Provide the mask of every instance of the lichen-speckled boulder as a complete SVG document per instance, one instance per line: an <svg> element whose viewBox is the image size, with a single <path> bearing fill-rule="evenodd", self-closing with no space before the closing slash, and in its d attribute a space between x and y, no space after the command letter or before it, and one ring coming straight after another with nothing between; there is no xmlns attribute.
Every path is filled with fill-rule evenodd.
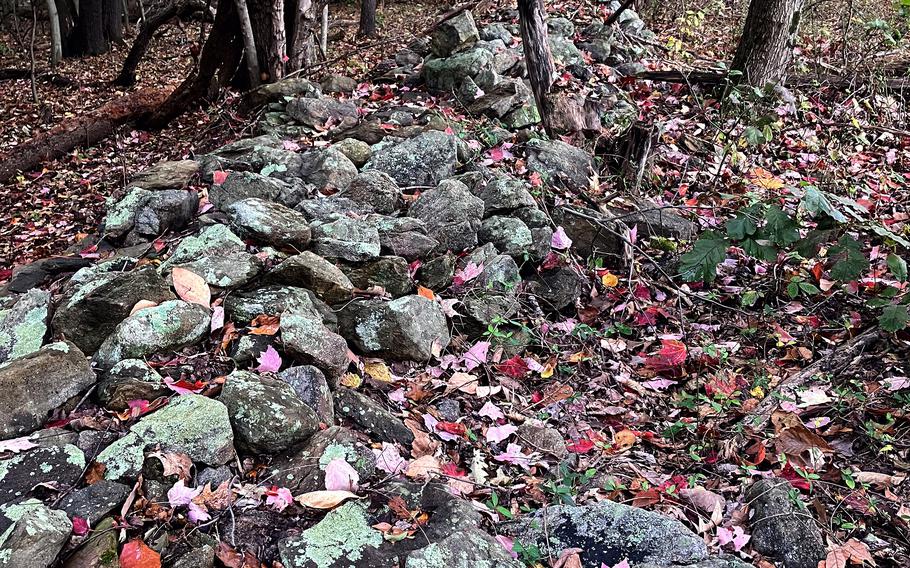
<svg viewBox="0 0 910 568"><path fill-rule="evenodd" d="M15 358L33 353L41 347L48 329L48 322L50 315L50 293L40 290L34 289L18 297L12 305L5 309L0 304L0 364Z"/></svg>
<svg viewBox="0 0 910 568"><path fill-rule="evenodd" d="M15 359L0 367L0 438L14 437L26 434L40 427L46 419L49 412L91 387L97 379L84 355L74 344L67 342L58 342L50 344L31 354Z"/></svg>
<svg viewBox="0 0 910 568"><path fill-rule="evenodd" d="M87 354L94 353L121 321L128 317L133 307L140 300L159 303L176 298L165 280L153 266L146 266L131 271L121 272L114 269L93 274L63 298L53 316L53 326L56 333L71 341Z"/></svg>
<svg viewBox="0 0 910 568"><path fill-rule="evenodd" d="M324 193L328 194L346 189L358 172L357 167L339 150L330 147L322 150L313 150L301 155L300 159L302 164L299 171L299 176L305 181Z"/></svg>
<svg viewBox="0 0 910 568"><path fill-rule="evenodd" d="M248 198L236 202L227 207L227 213L233 225L240 228L241 232L260 242L278 247L290 246L299 249L304 249L310 242L310 230L306 217L301 213L278 203L257 198Z"/></svg>
<svg viewBox="0 0 910 568"><path fill-rule="evenodd" d="M347 355L347 343L343 337L329 330L320 318L305 314L290 312L284 315L281 320L281 336L285 346L290 352L299 357L306 363L314 365L334 379L344 373L349 363Z"/></svg>
<svg viewBox="0 0 910 568"><path fill-rule="evenodd" d="M321 299L329 304L341 303L348 300L352 297L354 286L341 270L333 264L320 256L309 251L288 258L268 273L265 279L270 283L302 287L311 290Z"/></svg>
<svg viewBox="0 0 910 568"><path fill-rule="evenodd" d="M261 273L263 266L263 262L258 256L242 251L226 253L222 255L206 255L192 261L176 265L193 273L203 278L207 284L220 288L232 288L244 285Z"/></svg>
<svg viewBox="0 0 910 568"><path fill-rule="evenodd" d="M22 503L11 505L0 510L0 566L11 568L47 568L53 564L58 554L69 538L73 527L65 512L50 509L38 500L31 499Z"/></svg>
<svg viewBox="0 0 910 568"><path fill-rule="evenodd" d="M431 186L452 175L457 161L457 145L455 136L432 130L396 144L385 146L375 151L370 160L364 167L365 170L376 170L387 173L400 187L421 186Z"/></svg>
<svg viewBox="0 0 910 568"><path fill-rule="evenodd" d="M391 217L383 215L369 215L366 220L377 228L380 238L380 243L382 251L391 255L403 257L409 262L425 258L432 251L439 246L439 242L427 235L427 228L425 223L419 219L412 217Z"/></svg>
<svg viewBox="0 0 910 568"><path fill-rule="evenodd" d="M319 420L313 409L298 397L291 385L279 379L244 371L235 371L226 378L219 400L226 404L238 447L248 452L270 454L284 450L305 440L318 430Z"/></svg>
<svg viewBox="0 0 910 568"><path fill-rule="evenodd" d="M380 246L379 233L375 227L361 220L352 219L347 217L342 217L331 222L315 224L312 227L312 248L315 253L325 258L338 259L356 262L368 260L380 256Z"/></svg>
<svg viewBox="0 0 910 568"><path fill-rule="evenodd" d="M20 500L28 496L32 489L42 483L55 483L65 488L76 484L81 476L86 464L85 456L79 448L70 444L55 446L46 446L34 448L15 455L8 459L0 461L0 505Z"/></svg>
<svg viewBox="0 0 910 568"><path fill-rule="evenodd" d="M603 564L612 566L626 559L631 566L648 563L664 566L687 565L706 559L708 555L704 541L677 520L649 511L607 500L584 506L556 506L504 526L504 530L524 546L538 546L542 554L558 557L562 551L571 548L581 549L584 568L598 568Z"/></svg>
<svg viewBox="0 0 910 568"><path fill-rule="evenodd" d="M124 359L115 365L98 384L96 391L97 399L108 409L120 411L127 409L130 401L137 400L143 400L152 401L171 392L165 383L162 376L140 359Z"/></svg>
<svg viewBox="0 0 910 568"><path fill-rule="evenodd" d="M762 479L751 486L745 496L750 505L749 516L749 524L752 535L752 546L760 553L781 562L785 568L815 568L821 560L825 559L826 553L821 533L808 509L801 501L796 505L791 497L792 486L785 479Z"/></svg>
<svg viewBox="0 0 910 568"><path fill-rule="evenodd" d="M279 378L290 386L299 398L313 410L321 421L329 425L334 424L334 414L333 399L329 384L323 372L315 366L307 365L302 365L288 368L279 373Z"/></svg>
<svg viewBox="0 0 910 568"><path fill-rule="evenodd" d="M236 323L247 324L259 315L278 316L286 312L294 312L319 317L319 313L306 289L290 286L272 285L247 291L233 293L226 298L224 303L226 314Z"/></svg>
<svg viewBox="0 0 910 568"><path fill-rule="evenodd" d="M323 129L329 126L336 128L348 128L355 125L359 118L359 113L356 105L348 101L340 101L332 97L326 96L318 98L304 97L298 97L287 104L286 112L297 122L313 128Z"/></svg>
<svg viewBox="0 0 910 568"><path fill-rule="evenodd" d="M550 140L534 139L528 143L528 169L541 174L545 181L573 190L587 190L589 183L589 179L593 166L593 161L591 155L581 149L559 140Z"/></svg>
<svg viewBox="0 0 910 568"><path fill-rule="evenodd" d="M454 17L440 23L432 33L430 41L431 52L438 57L445 57L456 51L474 43L480 38L471 11L465 10Z"/></svg>
<svg viewBox="0 0 910 568"><path fill-rule="evenodd" d="M135 175L129 183L130 187L137 187L149 190L178 189L184 188L199 173L200 165L196 160L176 160L159 162Z"/></svg>
<svg viewBox="0 0 910 568"><path fill-rule="evenodd" d="M410 554L405 563L405 568L520 568L524 565L511 557L504 547L481 530L477 529L461 530L439 541L428 545Z"/></svg>
<svg viewBox="0 0 910 568"><path fill-rule="evenodd" d="M372 565L369 558L378 551L384 541L381 533L371 528L368 522L365 508L360 504L355 502L345 504L329 513L319 522L299 535L282 540L279 544L281 561L288 568L366 568Z"/></svg>
<svg viewBox="0 0 910 568"><path fill-rule="evenodd" d="M424 297L413 295L386 302L374 300L354 301L344 307L339 314L339 325L342 333L364 354L402 360L426 361L448 345L450 338L445 315L438 304Z"/></svg>
<svg viewBox="0 0 910 568"><path fill-rule="evenodd" d="M159 444L166 450L185 453L194 461L211 466L218 466L228 462L234 456L233 435L226 407L223 403L203 396L190 394L178 396L166 406L151 414L145 416L132 426L126 435L109 446L97 456L96 460L105 465L105 478L112 480L134 479L140 471L144 460L144 448L149 445Z"/></svg>
<svg viewBox="0 0 910 568"><path fill-rule="evenodd" d="M433 90L450 92L457 88L468 78L483 90L493 86L500 79L495 70L495 55L484 48L474 47L444 58L431 58L426 61L422 69L422 74L428 87Z"/></svg>
<svg viewBox="0 0 910 568"><path fill-rule="evenodd" d="M102 369L110 369L120 360L133 358L143 358L158 352L176 350L196 343L208 336L210 322L209 310L199 305L178 300L171 300L153 307L140 310L121 322L99 348L93 359L93 364Z"/></svg>
<svg viewBox="0 0 910 568"><path fill-rule="evenodd" d="M131 486L102 479L90 485L75 490L68 494L59 502L58 507L63 510L71 517L80 517L88 521L90 526L95 527L103 517L119 512L121 506L131 491Z"/></svg>
<svg viewBox="0 0 910 568"><path fill-rule="evenodd" d="M449 179L441 182L434 189L424 192L410 208L408 215L419 219L425 223L429 236L440 242L437 248L441 253L449 250L456 252L475 247L477 243L477 235L484 213L484 202L472 194L466 185L456 180Z"/></svg>
<svg viewBox="0 0 910 568"><path fill-rule="evenodd" d="M497 215L484 220L478 233L478 242L494 244L499 251L510 256L520 258L526 255L530 255L533 239L530 229L519 219L507 216Z"/></svg>
<svg viewBox="0 0 910 568"><path fill-rule="evenodd" d="M221 256L244 251L246 247L243 241L224 224L215 224L202 229L197 235L184 238L173 252L161 266L162 271L169 270L172 266L195 261L202 257L211 256Z"/></svg>
<svg viewBox="0 0 910 568"><path fill-rule="evenodd" d="M474 188L475 194L483 200L485 216L500 214L528 207L535 208L536 204L534 199L521 180L505 176L501 176Z"/></svg>
<svg viewBox="0 0 910 568"><path fill-rule="evenodd" d="M414 434L401 420L372 399L354 390L344 387L339 387L335 392L335 409L337 415L350 420L361 429L381 440L392 443L397 442L409 448L414 439Z"/></svg>
<svg viewBox="0 0 910 568"><path fill-rule="evenodd" d="M370 145L363 141L352 138L346 138L335 144L335 148L343 154L357 167L361 167L370 159L372 152Z"/></svg>
<svg viewBox="0 0 910 568"><path fill-rule="evenodd" d="M400 297L412 293L414 289L414 285L410 275L410 268L408 263L404 258L395 256L387 256L378 258L355 268L342 269L357 288L364 290L374 287L380 287L393 297Z"/></svg>
<svg viewBox="0 0 910 568"><path fill-rule="evenodd" d="M370 448L358 440L352 431L344 427L334 426L315 433L301 448L292 450L279 455L271 464L269 471L273 476L275 483L288 488L296 494L325 489L325 469L333 459L344 459L358 473L361 483L367 480L375 473L375 456Z"/></svg>
<svg viewBox="0 0 910 568"><path fill-rule="evenodd" d="M353 179L345 192L344 196L356 202L367 204L376 212L382 214L392 214L401 208L403 202L400 190L394 179L382 171L368 170L359 174Z"/></svg>
<svg viewBox="0 0 910 568"><path fill-rule="evenodd" d="M153 238L170 229L178 229L186 225L193 216L198 206L198 195L195 191L179 189L152 191L133 187L127 195L109 207L105 223L105 233L114 238L119 238L131 233L136 236L137 240Z"/></svg>
<svg viewBox="0 0 910 568"><path fill-rule="evenodd" d="M284 181L254 172L230 172L221 184L212 185L208 192L209 201L219 209L225 210L234 203L249 198L257 198L272 201L278 200L280 195L288 191L288 184Z"/></svg>

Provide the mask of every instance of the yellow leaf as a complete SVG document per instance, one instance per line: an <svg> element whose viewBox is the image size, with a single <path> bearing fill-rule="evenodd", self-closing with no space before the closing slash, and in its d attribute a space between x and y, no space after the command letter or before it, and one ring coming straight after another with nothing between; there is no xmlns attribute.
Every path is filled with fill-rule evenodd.
<svg viewBox="0 0 910 568"><path fill-rule="evenodd" d="M340 384L348 388L355 389L359 387L363 383L362 378L358 375L354 373L347 373L340 378Z"/></svg>
<svg viewBox="0 0 910 568"><path fill-rule="evenodd" d="M635 434L630 430L624 429L615 433L613 437L613 445L620 451L626 450L634 445L637 439Z"/></svg>
<svg viewBox="0 0 910 568"><path fill-rule="evenodd" d="M314 491L302 494L296 497L295 500L302 505L310 508L319 509L333 509L345 501L351 499L358 499L357 495L349 491L339 490L322 490L320 491Z"/></svg>
<svg viewBox="0 0 910 568"><path fill-rule="evenodd" d="M750 390L750 395L755 398L759 399L764 398L764 390L761 386L757 386Z"/></svg>
<svg viewBox="0 0 910 568"><path fill-rule="evenodd" d="M555 358L547 362L540 374L541 378L549 378L553 376L556 364Z"/></svg>
<svg viewBox="0 0 910 568"><path fill-rule="evenodd" d="M418 295L426 298L430 300L435 300L435 294L431 289L418 285L417 290Z"/></svg>
<svg viewBox="0 0 910 568"><path fill-rule="evenodd" d="M750 183L758 187L771 190L779 189L784 186L784 182L779 178L766 170L762 168L755 168L750 174Z"/></svg>
<svg viewBox="0 0 910 568"><path fill-rule="evenodd" d="M364 363L364 371L373 379L380 382L388 383L392 382L393 379L390 371L383 361L369 361Z"/></svg>
<svg viewBox="0 0 910 568"><path fill-rule="evenodd" d="M210 308L211 298L211 292L209 286L202 277L184 268L175 267L172 272L173 285L178 296L183 300L187 302L200 304L207 308Z"/></svg>
<svg viewBox="0 0 910 568"><path fill-rule="evenodd" d="M610 288L618 286L619 281L618 277L610 272L605 272L601 278L601 280L604 286Z"/></svg>

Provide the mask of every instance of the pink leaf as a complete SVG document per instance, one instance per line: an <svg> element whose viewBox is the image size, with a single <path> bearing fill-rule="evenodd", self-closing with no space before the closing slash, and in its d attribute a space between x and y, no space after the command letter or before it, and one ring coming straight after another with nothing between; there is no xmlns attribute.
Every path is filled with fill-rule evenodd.
<svg viewBox="0 0 910 568"><path fill-rule="evenodd" d="M76 516L72 517L72 524L73 526L72 533L78 536L83 536L89 532L90 528L88 521L84 518Z"/></svg>
<svg viewBox="0 0 910 568"><path fill-rule="evenodd" d="M522 453L522 449L520 445L513 443L509 443L507 446L506 452L493 456L496 460L518 466L527 471L530 471L531 457Z"/></svg>
<svg viewBox="0 0 910 568"><path fill-rule="evenodd" d="M293 502L293 496L288 488L272 486L267 492L266 505L273 507L276 510L280 512L282 511Z"/></svg>
<svg viewBox="0 0 910 568"><path fill-rule="evenodd" d="M559 250L566 250L570 248L572 244L572 240L568 236L562 226L558 226L553 233L551 240L551 248Z"/></svg>
<svg viewBox="0 0 910 568"><path fill-rule="evenodd" d="M497 535L495 538L500 545L503 546L513 559L518 559L518 554L514 550L514 541L510 538L503 535Z"/></svg>
<svg viewBox="0 0 910 568"><path fill-rule="evenodd" d="M213 310L210 327L210 332L214 332L223 327L224 325L225 314L223 306L215 306Z"/></svg>
<svg viewBox="0 0 910 568"><path fill-rule="evenodd" d="M0 441L0 452L8 452L17 453L21 451L30 449L39 446L34 443L26 436L3 441Z"/></svg>
<svg viewBox="0 0 910 568"><path fill-rule="evenodd" d="M457 286L461 286L480 275L483 270L483 264L478 265L470 261L463 269L456 271L452 282Z"/></svg>
<svg viewBox="0 0 910 568"><path fill-rule="evenodd" d="M358 487L359 475L355 469L343 458L335 458L328 463L325 469L325 485L326 489L331 491L336 490L356 492Z"/></svg>
<svg viewBox="0 0 910 568"><path fill-rule="evenodd" d="M191 500L201 493L201 488L194 489L186 487L182 478L169 489L167 495L170 506L174 508L181 506L187 506L193 501Z"/></svg>
<svg viewBox="0 0 910 568"><path fill-rule="evenodd" d="M189 382L188 380L182 379L175 381L169 377L165 377L164 380L166 386L171 390L182 395L200 393L206 385L200 381Z"/></svg>
<svg viewBox="0 0 910 568"><path fill-rule="evenodd" d="M376 457L376 466L383 471L391 475L396 475L401 473L407 468L407 461L401 457L399 450L394 444L383 442L381 451L373 449L373 452Z"/></svg>
<svg viewBox="0 0 910 568"><path fill-rule="evenodd" d="M489 418L495 421L500 419L504 419L504 415L502 411L491 401L487 401L483 406L478 413L480 416Z"/></svg>
<svg viewBox="0 0 910 568"><path fill-rule="evenodd" d="M660 391L668 388L673 385L677 384L677 382L672 380L666 379L661 378L642 382L642 386L654 390Z"/></svg>
<svg viewBox="0 0 910 568"><path fill-rule="evenodd" d="M498 443L504 441L517 431L517 427L513 425L507 424L508 425L489 427L486 432L486 438L489 443Z"/></svg>
<svg viewBox="0 0 910 568"><path fill-rule="evenodd" d="M211 517L206 508L195 503L191 502L188 507L188 517L191 522L198 523L207 521L211 519Z"/></svg>
<svg viewBox="0 0 910 568"><path fill-rule="evenodd" d="M732 530L725 527L719 527L717 530L718 543L722 546L732 543L734 551L740 551L745 545L750 540L751 536L746 534L741 526L734 526Z"/></svg>
<svg viewBox="0 0 910 568"><path fill-rule="evenodd" d="M529 176L529 180L532 187L541 187L543 183L540 173L535 171Z"/></svg>
<svg viewBox="0 0 910 568"><path fill-rule="evenodd" d="M259 356L258 361L259 365L254 369L259 372L276 372L280 369L282 362L280 355L270 344L265 351Z"/></svg>
<svg viewBox="0 0 910 568"><path fill-rule="evenodd" d="M487 341L480 341L476 343L463 355L463 360L466 371L470 371L479 366L487 362L488 352L491 343Z"/></svg>
<svg viewBox="0 0 910 568"><path fill-rule="evenodd" d="M226 180L229 174L228 172L218 170L213 172L213 185L219 185L223 184Z"/></svg>
<svg viewBox="0 0 910 568"><path fill-rule="evenodd" d="M423 417L425 426L427 430L436 434L444 441L454 441L462 439L460 436L452 434L443 430L438 430L436 427L439 422L435 417L429 414L424 414Z"/></svg>
<svg viewBox="0 0 910 568"><path fill-rule="evenodd" d="M612 568L626 568L630 568L630 566L627 559L623 559L623 560L613 566ZM606 563L601 563L601 568L611 568L611 567L605 564Z"/></svg>

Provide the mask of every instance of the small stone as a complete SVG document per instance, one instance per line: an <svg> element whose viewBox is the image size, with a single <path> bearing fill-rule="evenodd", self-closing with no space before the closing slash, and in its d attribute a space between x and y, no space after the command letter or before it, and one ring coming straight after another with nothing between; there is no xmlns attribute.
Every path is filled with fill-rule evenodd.
<svg viewBox="0 0 910 568"><path fill-rule="evenodd" d="M57 484L65 490L78 482L86 465L84 453L77 447L69 444L59 446L50 446L34 448L15 455L8 459L0 460L0 505L22 500L38 485L44 483Z"/></svg>
<svg viewBox="0 0 910 568"><path fill-rule="evenodd" d="M350 93L357 88L357 82L353 79L344 75L332 74L323 79L320 85L321 88L324 93Z"/></svg>
<svg viewBox="0 0 910 568"><path fill-rule="evenodd" d="M204 545L202 546L193 548L179 557L171 566L171 568L214 568L215 550L211 545Z"/></svg>
<svg viewBox="0 0 910 568"><path fill-rule="evenodd" d="M322 150L314 150L301 155L301 166L299 170L299 176L306 182L312 185L317 190L325 194L329 194L346 189L350 182L358 173L357 167L341 152L333 146Z"/></svg>
<svg viewBox="0 0 910 568"><path fill-rule="evenodd" d="M414 439L414 434L400 419L371 399L356 391L345 387L339 387L335 392L335 413L340 417L348 419L361 429L383 441L393 443L397 442L409 448Z"/></svg>
<svg viewBox="0 0 910 568"><path fill-rule="evenodd" d="M334 423L334 411L332 394L326 377L317 367L309 365L304 365L286 368L278 374L279 378L289 384L300 399L314 410L321 421L330 425Z"/></svg>
<svg viewBox="0 0 910 568"><path fill-rule="evenodd" d="M47 334L50 315L50 293L36 289L28 292L18 297L11 307L4 309L0 308L0 364L16 358L31 354L40 349Z"/></svg>
<svg viewBox="0 0 910 568"><path fill-rule="evenodd" d="M244 96L245 102L250 108L262 107L270 103L282 103L290 97L301 96L318 97L322 95L319 85L299 76L291 76L272 83L264 84Z"/></svg>
<svg viewBox="0 0 910 568"><path fill-rule="evenodd" d="M392 177L383 172L367 170L359 174L353 179L343 195L357 202L367 204L376 212L382 214L392 214L400 209L403 202L400 190Z"/></svg>
<svg viewBox="0 0 910 568"><path fill-rule="evenodd" d="M349 300L352 296L354 286L343 272L334 265L323 258L309 251L290 257L276 267L266 275L266 281L272 283L303 287L313 291L319 298L330 304L340 303Z"/></svg>
<svg viewBox="0 0 910 568"><path fill-rule="evenodd" d="M435 185L452 174L457 160L457 146L455 136L432 130L399 143L375 150L369 162L364 166L364 170L376 170L387 173L401 187L422 186Z"/></svg>
<svg viewBox="0 0 910 568"><path fill-rule="evenodd" d="M552 211L554 223L562 227L573 242L573 250L583 257L615 257L622 258L624 248L624 244L618 235L624 234L621 224L612 221L595 211L583 208L564 206Z"/></svg>
<svg viewBox="0 0 910 568"><path fill-rule="evenodd" d="M586 280L570 267L559 267L544 271L528 284L527 291L537 297L540 305L545 309L557 311L574 304L577 299L581 297L585 290Z"/></svg>
<svg viewBox="0 0 910 568"><path fill-rule="evenodd" d="M139 188L133 188L120 200L109 205L104 230L109 237L116 239L123 237L132 232L139 237L156 237L170 229L178 229L186 225L195 213L198 206L198 194L191 190L173 190L151 191Z"/></svg>
<svg viewBox="0 0 910 568"><path fill-rule="evenodd" d="M357 262L367 260L380 256L380 247L379 234L375 227L360 220L343 217L329 223L312 225L313 251L323 257L340 259Z"/></svg>
<svg viewBox="0 0 910 568"><path fill-rule="evenodd" d="M483 200L485 216L507 213L524 208L536 208L536 202L521 180L505 176L499 176L475 189L474 193Z"/></svg>
<svg viewBox="0 0 910 568"><path fill-rule="evenodd" d="M103 517L115 513L119 513L119 509L131 491L131 487L126 485L102 479L92 484L69 493L59 502L58 507L67 513L70 518L79 517L87 520L90 526L94 528Z"/></svg>
<svg viewBox="0 0 910 568"><path fill-rule="evenodd" d="M287 452L276 457L271 464L270 471L276 483L288 488L295 493L325 489L325 469L332 460L342 458L357 472L361 482L368 480L375 472L375 456L370 448L359 441L350 429L342 427L333 426L315 433L300 449Z"/></svg>
<svg viewBox="0 0 910 568"><path fill-rule="evenodd" d="M249 198L235 202L227 208L227 213L233 225L240 228L241 232L260 242L277 247L284 247L289 246L301 250L309 244L311 233L306 217L302 214L283 205L257 198Z"/></svg>
<svg viewBox="0 0 910 568"><path fill-rule="evenodd" d="M568 454L565 442L562 435L557 429L548 427L543 423L536 421L527 421L518 427L517 435L523 446L531 449L535 451L546 453L552 455L558 459L564 459Z"/></svg>
<svg viewBox="0 0 910 568"><path fill-rule="evenodd" d="M480 38L472 14L469 10L465 10L453 17L438 25L431 35L430 48L436 57L446 57L459 50L474 43Z"/></svg>
<svg viewBox="0 0 910 568"><path fill-rule="evenodd" d="M535 139L528 143L528 169L541 174L547 182L556 184L571 190L587 190L589 182L589 176L593 166L593 161L591 155L580 149L559 140L547 140Z"/></svg>
<svg viewBox="0 0 910 568"><path fill-rule="evenodd" d="M113 519L106 518L96 525L91 527L93 531L92 537L85 542L68 557L63 564L63 568L121 568L118 553L119 544Z"/></svg>
<svg viewBox="0 0 910 568"><path fill-rule="evenodd" d="M286 313L281 321L281 336L286 348L294 354L302 358L305 363L313 364L333 379L341 376L348 367L347 344L344 338L326 328L321 319L296 313Z"/></svg>
<svg viewBox="0 0 910 568"><path fill-rule="evenodd" d="M260 454L271 454L279 452L304 441L318 430L319 420L313 409L300 399L289 384L281 380L245 371L235 371L226 378L220 398L227 408L238 447L249 452Z"/></svg>
<svg viewBox="0 0 910 568"><path fill-rule="evenodd" d="M120 360L132 358L143 358L158 352L176 350L200 342L208 336L210 323L209 310L197 304L192 304L177 299L138 311L120 323L100 347L93 358L93 363L103 369L110 369Z"/></svg>
<svg viewBox="0 0 910 568"><path fill-rule="evenodd" d="M240 171L242 172L230 172L225 180L219 185L212 185L209 190L209 201L219 209L225 210L232 204L245 199L254 198L272 201L277 200L287 184L280 180L252 172Z"/></svg>
<svg viewBox="0 0 910 568"><path fill-rule="evenodd" d="M40 501L32 499L0 511L0 527L6 530L0 535L0 558L3 566L19 568L47 568L53 564L58 554L69 538L72 528L72 523L63 511L52 510L43 505Z"/></svg>
<svg viewBox="0 0 910 568"><path fill-rule="evenodd" d="M352 138L346 138L335 144L334 148L343 154L358 168L363 166L370 159L372 152L370 145L360 140Z"/></svg>
<svg viewBox="0 0 910 568"><path fill-rule="evenodd" d="M171 392L167 387L161 375L140 359L126 359L117 363L98 384L96 391L97 398L108 409L119 411L126 410L130 402L136 400L152 401Z"/></svg>
<svg viewBox="0 0 910 568"><path fill-rule="evenodd" d="M348 128L356 124L359 118L359 113L356 105L347 101L339 101L332 97L325 96L320 98L298 97L287 104L286 112L294 120L299 123L315 129L324 129L330 121L333 128Z"/></svg>
<svg viewBox="0 0 910 568"><path fill-rule="evenodd" d="M452 92L465 80L469 78L479 87L485 90L495 85L499 78L496 72L495 56L486 49L476 47L442 58L433 58L426 60L421 72L430 90Z"/></svg>
<svg viewBox="0 0 910 568"><path fill-rule="evenodd" d="M501 253L520 258L529 253L533 243L533 238L530 230L523 222L516 218L504 216L493 216L483 221L478 234L478 241L485 243L493 243Z"/></svg>
<svg viewBox="0 0 910 568"><path fill-rule="evenodd" d="M807 507L800 501L796 505L791 497L792 487L789 482L783 479L762 479L751 486L746 493L746 499L749 504L749 525L751 529L752 539L751 543L755 550L782 563L785 568L814 568L827 556L821 533Z"/></svg>
<svg viewBox="0 0 910 568"><path fill-rule="evenodd" d="M364 290L373 287L380 287L395 298L409 294L413 291L414 285L410 275L410 268L408 263L404 258L393 256L388 257L381 257L357 267L344 270L351 281L357 288Z"/></svg>
<svg viewBox="0 0 910 568"><path fill-rule="evenodd" d="M444 255L428 261L422 264L417 272L417 279L420 284L434 291L441 291L447 288L452 282L455 270L456 258L453 253L448 252Z"/></svg>
<svg viewBox="0 0 910 568"><path fill-rule="evenodd" d="M355 215L359 216L366 215L373 212L372 206L364 202L358 202L346 197L317 197L313 199L302 201L296 208L301 212L312 222L330 222L346 216Z"/></svg>
<svg viewBox="0 0 910 568"><path fill-rule="evenodd" d="M549 18L546 23L549 34L560 37L571 39L575 33L575 26L569 19L561 17L554 18Z"/></svg>
<svg viewBox="0 0 910 568"><path fill-rule="evenodd" d="M348 303L339 314L339 325L342 333L365 355L403 360L426 361L448 345L450 337L445 316L438 304L421 296L413 295L400 298L389 302L361 300Z"/></svg>
<svg viewBox="0 0 910 568"><path fill-rule="evenodd" d="M259 315L278 316L286 312L295 312L319 318L319 313L313 303L307 290L298 287L273 285L246 291L242 291L229 295L225 300L224 304L226 313L234 323L248 324Z"/></svg>
<svg viewBox="0 0 910 568"><path fill-rule="evenodd" d="M434 189L424 192L411 207L408 214L423 221L427 227L429 235L440 243L438 249L441 253L449 250L456 252L475 247L477 243L477 234L484 211L484 202L479 198L474 196L463 183L453 180L444 180Z"/></svg>
<svg viewBox="0 0 910 568"><path fill-rule="evenodd" d="M137 187L148 190L181 189L187 186L190 182L200 171L200 163L194 160L179 160L175 161L165 161L159 162L135 175L129 183L130 187Z"/></svg>

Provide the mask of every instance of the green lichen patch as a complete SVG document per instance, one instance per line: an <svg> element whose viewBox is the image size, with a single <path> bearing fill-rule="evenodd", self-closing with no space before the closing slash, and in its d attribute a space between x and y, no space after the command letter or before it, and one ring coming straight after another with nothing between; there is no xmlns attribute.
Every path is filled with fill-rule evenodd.
<svg viewBox="0 0 910 568"><path fill-rule="evenodd" d="M368 524L364 507L357 503L348 503L327 514L324 519L298 536L285 539L278 544L282 562L289 568L330 568L338 566L355 566L364 556L365 549L369 547L378 549L383 541L381 534L371 528Z"/></svg>

